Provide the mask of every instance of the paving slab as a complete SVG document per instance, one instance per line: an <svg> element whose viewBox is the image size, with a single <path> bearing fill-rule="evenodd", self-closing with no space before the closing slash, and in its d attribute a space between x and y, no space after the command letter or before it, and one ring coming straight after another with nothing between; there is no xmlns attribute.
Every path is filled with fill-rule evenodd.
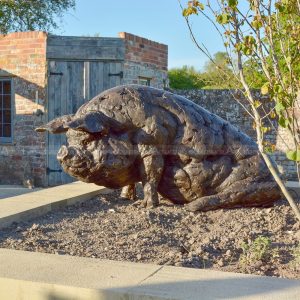
<svg viewBox="0 0 300 300"><path fill-rule="evenodd" d="M38 188L30 189L20 185L0 185L0 199L2 199L16 196L20 195L37 191L41 190L43 188Z"/></svg>
<svg viewBox="0 0 300 300"><path fill-rule="evenodd" d="M27 221L33 218L41 216L50 211L61 208L65 206L85 201L92 198L101 193L106 193L111 191L104 187L93 184L89 184L81 182L74 182L72 183L36 191L34 190L30 193L12 197L1 199L0 204L0 229L9 226L14 222Z"/></svg>
<svg viewBox="0 0 300 300"><path fill-rule="evenodd" d="M152 296L161 297L162 295L168 299L202 299L206 300L219 299L239 299L248 300L252 299L275 300L287 300L300 299L300 280L292 280L262 276L226 272L207 270L203 270L184 268L180 268L165 266L142 283L141 290L146 294L151 294ZM136 290L140 292L140 286Z"/></svg>
<svg viewBox="0 0 300 300"><path fill-rule="evenodd" d="M215 299L232 299L295 300L300 299L300 281L223 272L146 264L113 261L70 256L39 253L4 249L0 249L0 299L19 300L28 299L33 300L37 299L42 300L87 300L118 299L126 300L143 299L147 300L172 299L202 299L206 300Z"/></svg>

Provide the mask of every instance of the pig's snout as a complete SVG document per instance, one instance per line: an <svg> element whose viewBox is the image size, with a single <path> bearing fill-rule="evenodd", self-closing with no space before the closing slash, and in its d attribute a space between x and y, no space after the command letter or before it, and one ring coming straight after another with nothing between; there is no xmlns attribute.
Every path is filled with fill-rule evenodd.
<svg viewBox="0 0 300 300"><path fill-rule="evenodd" d="M76 155L76 151L75 149L71 147L67 147L63 145L59 150L59 152L57 154L57 159L62 162L64 160L68 158L71 158Z"/></svg>

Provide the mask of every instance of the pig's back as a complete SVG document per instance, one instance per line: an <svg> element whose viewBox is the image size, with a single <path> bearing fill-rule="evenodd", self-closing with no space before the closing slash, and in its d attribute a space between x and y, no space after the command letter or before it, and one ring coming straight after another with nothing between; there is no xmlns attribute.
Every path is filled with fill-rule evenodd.
<svg viewBox="0 0 300 300"><path fill-rule="evenodd" d="M77 114L82 115L92 111L100 111L121 123L129 128L143 128L151 118L161 119L172 118L172 127L176 127L173 141L173 145L178 145L183 146L183 149L189 150L191 154L194 153L201 155L212 155L221 154L227 152L234 153L238 152L248 156L249 153L257 151L257 145L251 138L223 119L205 109L184 97L162 90L144 86L134 85L123 85L107 90L103 92L84 105L78 110Z"/></svg>

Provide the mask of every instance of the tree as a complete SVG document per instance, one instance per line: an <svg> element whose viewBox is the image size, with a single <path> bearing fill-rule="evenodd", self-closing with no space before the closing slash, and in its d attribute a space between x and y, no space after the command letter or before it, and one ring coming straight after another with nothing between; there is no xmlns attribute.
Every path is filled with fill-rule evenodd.
<svg viewBox="0 0 300 300"><path fill-rule="evenodd" d="M213 55L214 64L209 59L205 64L202 71L197 71L194 67L188 66L184 66L180 68L174 68L168 71L170 82L170 87L174 89L237 89L241 87L241 84L236 79L228 61L228 56L226 52L221 52L219 51ZM249 59L244 63L245 75L251 84L251 88L258 89L267 81L259 65L253 60ZM225 80L223 72L226 72ZM219 72L221 68L222 72Z"/></svg>
<svg viewBox="0 0 300 300"><path fill-rule="evenodd" d="M17 31L36 30L43 30L48 31L52 29L58 27L56 22L55 17L61 17L64 12L70 9L75 7L75 0L0 0L0 33L5 34L9 32Z"/></svg>
<svg viewBox="0 0 300 300"><path fill-rule="evenodd" d="M201 78L200 73L196 71L194 67L184 66L181 68L174 68L170 70L169 70L168 74L170 82L170 87L174 89L201 89L205 84Z"/></svg>
<svg viewBox="0 0 300 300"><path fill-rule="evenodd" d="M214 63L212 61L208 60L205 65L203 71L201 75L202 80L205 82L205 89L225 89L236 88L238 84L230 67L228 60L228 56L226 52L218 52L213 55L213 59ZM225 82L223 72L225 72L227 80ZM220 68L223 71L220 74Z"/></svg>
<svg viewBox="0 0 300 300"><path fill-rule="evenodd" d="M170 82L170 87L174 89L213 89L236 88L236 83L227 61L227 54L224 52L218 52L213 55L217 64L212 64L211 61L206 62L202 72L195 70L195 68L191 66L184 66L180 68L174 68L168 71L168 75ZM233 80L224 81L224 76L220 73L218 69L220 67L228 72L228 76Z"/></svg>
<svg viewBox="0 0 300 300"><path fill-rule="evenodd" d="M261 65L255 60L251 58L250 58L244 62L244 69L245 79L251 89L261 89L261 88L267 81L267 79L263 72Z"/></svg>
<svg viewBox="0 0 300 300"><path fill-rule="evenodd" d="M204 70L206 72L213 72L218 67L220 67L226 70L230 70L229 64L228 61L228 56L226 52L224 52L218 51L220 52L216 52L213 57L214 63L210 62L212 61L208 61L205 63Z"/></svg>
<svg viewBox="0 0 300 300"><path fill-rule="evenodd" d="M208 0L203 3L196 0L188 1L188 6L182 10L193 40L199 50L207 56L212 64L218 65L214 59L203 44L198 42L192 29L189 19L191 15L199 15L207 19L217 31L222 39L234 75L241 85L241 89L249 105L249 109L244 106L255 125L259 150L269 169L300 221L300 211L282 181L265 148L265 135L274 121L273 117L277 115L278 125L287 129L293 137L294 145L286 154L289 159L295 161L298 171L298 176L300 181L299 165L300 161L300 123L297 117L297 111L300 107L297 97L300 93L300 0L251 0L243 1L243 5L237 0L217 0L212 3ZM268 111L259 99L256 99L251 87L251 76L246 76L249 69L246 62L251 65L256 64L262 77L260 82L255 83L261 88L262 94L269 94L274 105ZM219 69L226 79L227 74L223 67ZM270 121L270 127L266 126L266 121Z"/></svg>

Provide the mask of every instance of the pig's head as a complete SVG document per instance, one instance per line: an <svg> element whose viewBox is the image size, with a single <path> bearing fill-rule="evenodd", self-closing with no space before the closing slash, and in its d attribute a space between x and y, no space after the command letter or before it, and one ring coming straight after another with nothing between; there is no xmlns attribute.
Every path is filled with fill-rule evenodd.
<svg viewBox="0 0 300 300"><path fill-rule="evenodd" d="M77 118L71 115L58 118L35 130L39 132L48 131L51 133L66 133L68 145L63 145L58 152L57 158L65 172L79 180L86 182L91 182L113 188L118 188L135 182L139 180L135 166L134 167L137 157L134 145L132 145L126 132L114 132L110 130L111 126L107 124L107 117L101 113L96 112L92 112L81 118ZM111 125L114 120L110 120Z"/></svg>

